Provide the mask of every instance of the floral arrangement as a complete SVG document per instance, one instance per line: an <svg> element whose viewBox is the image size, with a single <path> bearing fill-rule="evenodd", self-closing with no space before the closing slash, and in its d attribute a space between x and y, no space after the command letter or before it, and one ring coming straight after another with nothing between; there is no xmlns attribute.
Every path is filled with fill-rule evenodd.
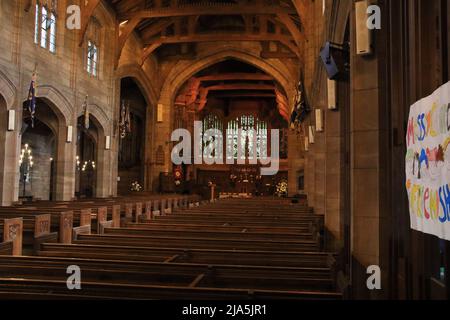
<svg viewBox="0 0 450 320"><path fill-rule="evenodd" d="M288 185L286 180L281 180L276 186L276 192L279 197L285 196L287 195Z"/></svg>
<svg viewBox="0 0 450 320"><path fill-rule="evenodd" d="M131 186L131 191L135 192L139 192L142 191L142 186L136 181L132 183Z"/></svg>

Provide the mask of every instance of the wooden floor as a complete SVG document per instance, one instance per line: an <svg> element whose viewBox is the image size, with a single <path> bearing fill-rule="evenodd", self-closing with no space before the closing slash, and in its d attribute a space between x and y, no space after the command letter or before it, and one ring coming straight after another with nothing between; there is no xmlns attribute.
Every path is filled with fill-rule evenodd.
<svg viewBox="0 0 450 320"><path fill-rule="evenodd" d="M159 196L141 196L61 203L41 202L0 209L0 220L6 224L8 219L21 216L25 217L23 228L24 234L32 233L25 237L23 255L0 255L0 299L107 299L111 298L134 299L341 299L341 294L337 292L334 271L335 253L322 252L318 235L324 222L307 207L284 199L222 199L212 204L199 201L197 197ZM81 290L68 290L67 285L67 268L72 265L80 266L81 272ZM39 234L30 229L38 229L38 225L32 223L36 217L47 217L50 228L45 234ZM0 254L8 254L12 242L6 240L0 247ZM66 214L72 215L71 235L68 235Z"/></svg>

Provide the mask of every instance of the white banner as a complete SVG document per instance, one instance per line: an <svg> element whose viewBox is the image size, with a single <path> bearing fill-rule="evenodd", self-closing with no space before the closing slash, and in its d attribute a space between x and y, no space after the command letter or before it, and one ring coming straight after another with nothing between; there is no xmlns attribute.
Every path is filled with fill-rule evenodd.
<svg viewBox="0 0 450 320"><path fill-rule="evenodd" d="M408 122L406 140L407 144L406 165L406 187L408 192L411 223L411 228L418 231L437 236L442 239L450 240L450 145L450 81L437 90L430 96L423 99L411 106Z"/></svg>

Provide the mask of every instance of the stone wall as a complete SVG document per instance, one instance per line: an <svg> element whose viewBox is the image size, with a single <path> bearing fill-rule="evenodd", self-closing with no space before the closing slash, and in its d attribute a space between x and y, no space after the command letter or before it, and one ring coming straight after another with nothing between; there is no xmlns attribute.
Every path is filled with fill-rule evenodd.
<svg viewBox="0 0 450 320"><path fill-rule="evenodd" d="M120 82L121 75L115 72L116 24L114 14L111 9L102 3L94 12L95 19L101 24L99 39L99 77L92 77L85 71L86 55L86 41L79 47L79 32L65 29L66 6L70 3L65 0L58 0L56 53L52 53L34 43L34 23L35 19L34 0L28 11L24 10L29 1L17 0L15 1L2 1L0 9L0 30L0 94L6 101L6 108L16 110L16 131L5 133L6 139L0 147L2 160L3 185L13 186L10 192L1 192L2 204L8 204L17 199L19 188L19 173L15 164L18 160L21 145L19 133L22 120L22 104L26 99L33 69L37 66L38 97L46 100L58 117L57 153L55 157L56 182L56 199L70 200L73 196L75 188L76 124L78 116L82 114L82 106L85 95L89 95L90 113L98 121L100 132L98 147L99 167L97 189L97 196L107 196L116 194L117 158L117 137L114 130L114 122L118 117ZM135 61L123 60L128 70L137 69L144 74L144 70L148 70L150 82L142 84L148 100L155 99L154 89L148 90L157 80L156 64L151 56L142 68ZM105 136L112 136L112 150L105 150ZM67 143L67 126L73 126L72 143ZM130 39L123 52L133 52L135 43ZM123 65L119 65L119 70L123 70Z"/></svg>

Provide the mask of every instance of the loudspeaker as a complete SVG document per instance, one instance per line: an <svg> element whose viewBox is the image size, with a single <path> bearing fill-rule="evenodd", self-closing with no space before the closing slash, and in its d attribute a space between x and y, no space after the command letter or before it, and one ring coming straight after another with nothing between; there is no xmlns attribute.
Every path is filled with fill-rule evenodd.
<svg viewBox="0 0 450 320"><path fill-rule="evenodd" d="M67 143L71 143L73 139L73 128L72 126L68 126L67 129L67 134L66 141Z"/></svg>
<svg viewBox="0 0 450 320"><path fill-rule="evenodd" d="M314 144L315 142L315 126L309 126L309 143Z"/></svg>
<svg viewBox="0 0 450 320"><path fill-rule="evenodd" d="M316 132L323 132L323 114L321 109L316 109L315 112L316 128Z"/></svg>
<svg viewBox="0 0 450 320"><path fill-rule="evenodd" d="M306 136L304 141L304 145L306 153L308 150L309 152L309 137Z"/></svg>
<svg viewBox="0 0 450 320"><path fill-rule="evenodd" d="M105 139L105 150L110 150L111 148L111 138L110 136L106 136Z"/></svg>
<svg viewBox="0 0 450 320"><path fill-rule="evenodd" d="M355 2L355 10L356 32L356 50L358 55L367 55L372 54L372 31L368 27L367 23L368 19L368 7L369 5L367 0L364 0Z"/></svg>
<svg viewBox="0 0 450 320"><path fill-rule="evenodd" d="M328 102L328 109L333 110L337 109L337 81L328 79L327 82Z"/></svg>
<svg viewBox="0 0 450 320"><path fill-rule="evenodd" d="M8 119L7 130L10 131L14 131L15 129L15 110L8 110Z"/></svg>
<svg viewBox="0 0 450 320"><path fill-rule="evenodd" d="M159 123L163 122L163 116L164 108L162 104L158 104L157 107L157 122Z"/></svg>
<svg viewBox="0 0 450 320"><path fill-rule="evenodd" d="M334 80L338 80L345 77L346 73L348 72L349 58L349 51L347 46L340 45L334 44L330 42L326 42L323 48L321 49L320 54L321 61L323 62L328 78Z"/></svg>
<svg viewBox="0 0 450 320"><path fill-rule="evenodd" d="M339 74L339 70L331 51L331 43L327 41L325 45L322 49L320 53L321 58L327 73L329 79L334 79Z"/></svg>

